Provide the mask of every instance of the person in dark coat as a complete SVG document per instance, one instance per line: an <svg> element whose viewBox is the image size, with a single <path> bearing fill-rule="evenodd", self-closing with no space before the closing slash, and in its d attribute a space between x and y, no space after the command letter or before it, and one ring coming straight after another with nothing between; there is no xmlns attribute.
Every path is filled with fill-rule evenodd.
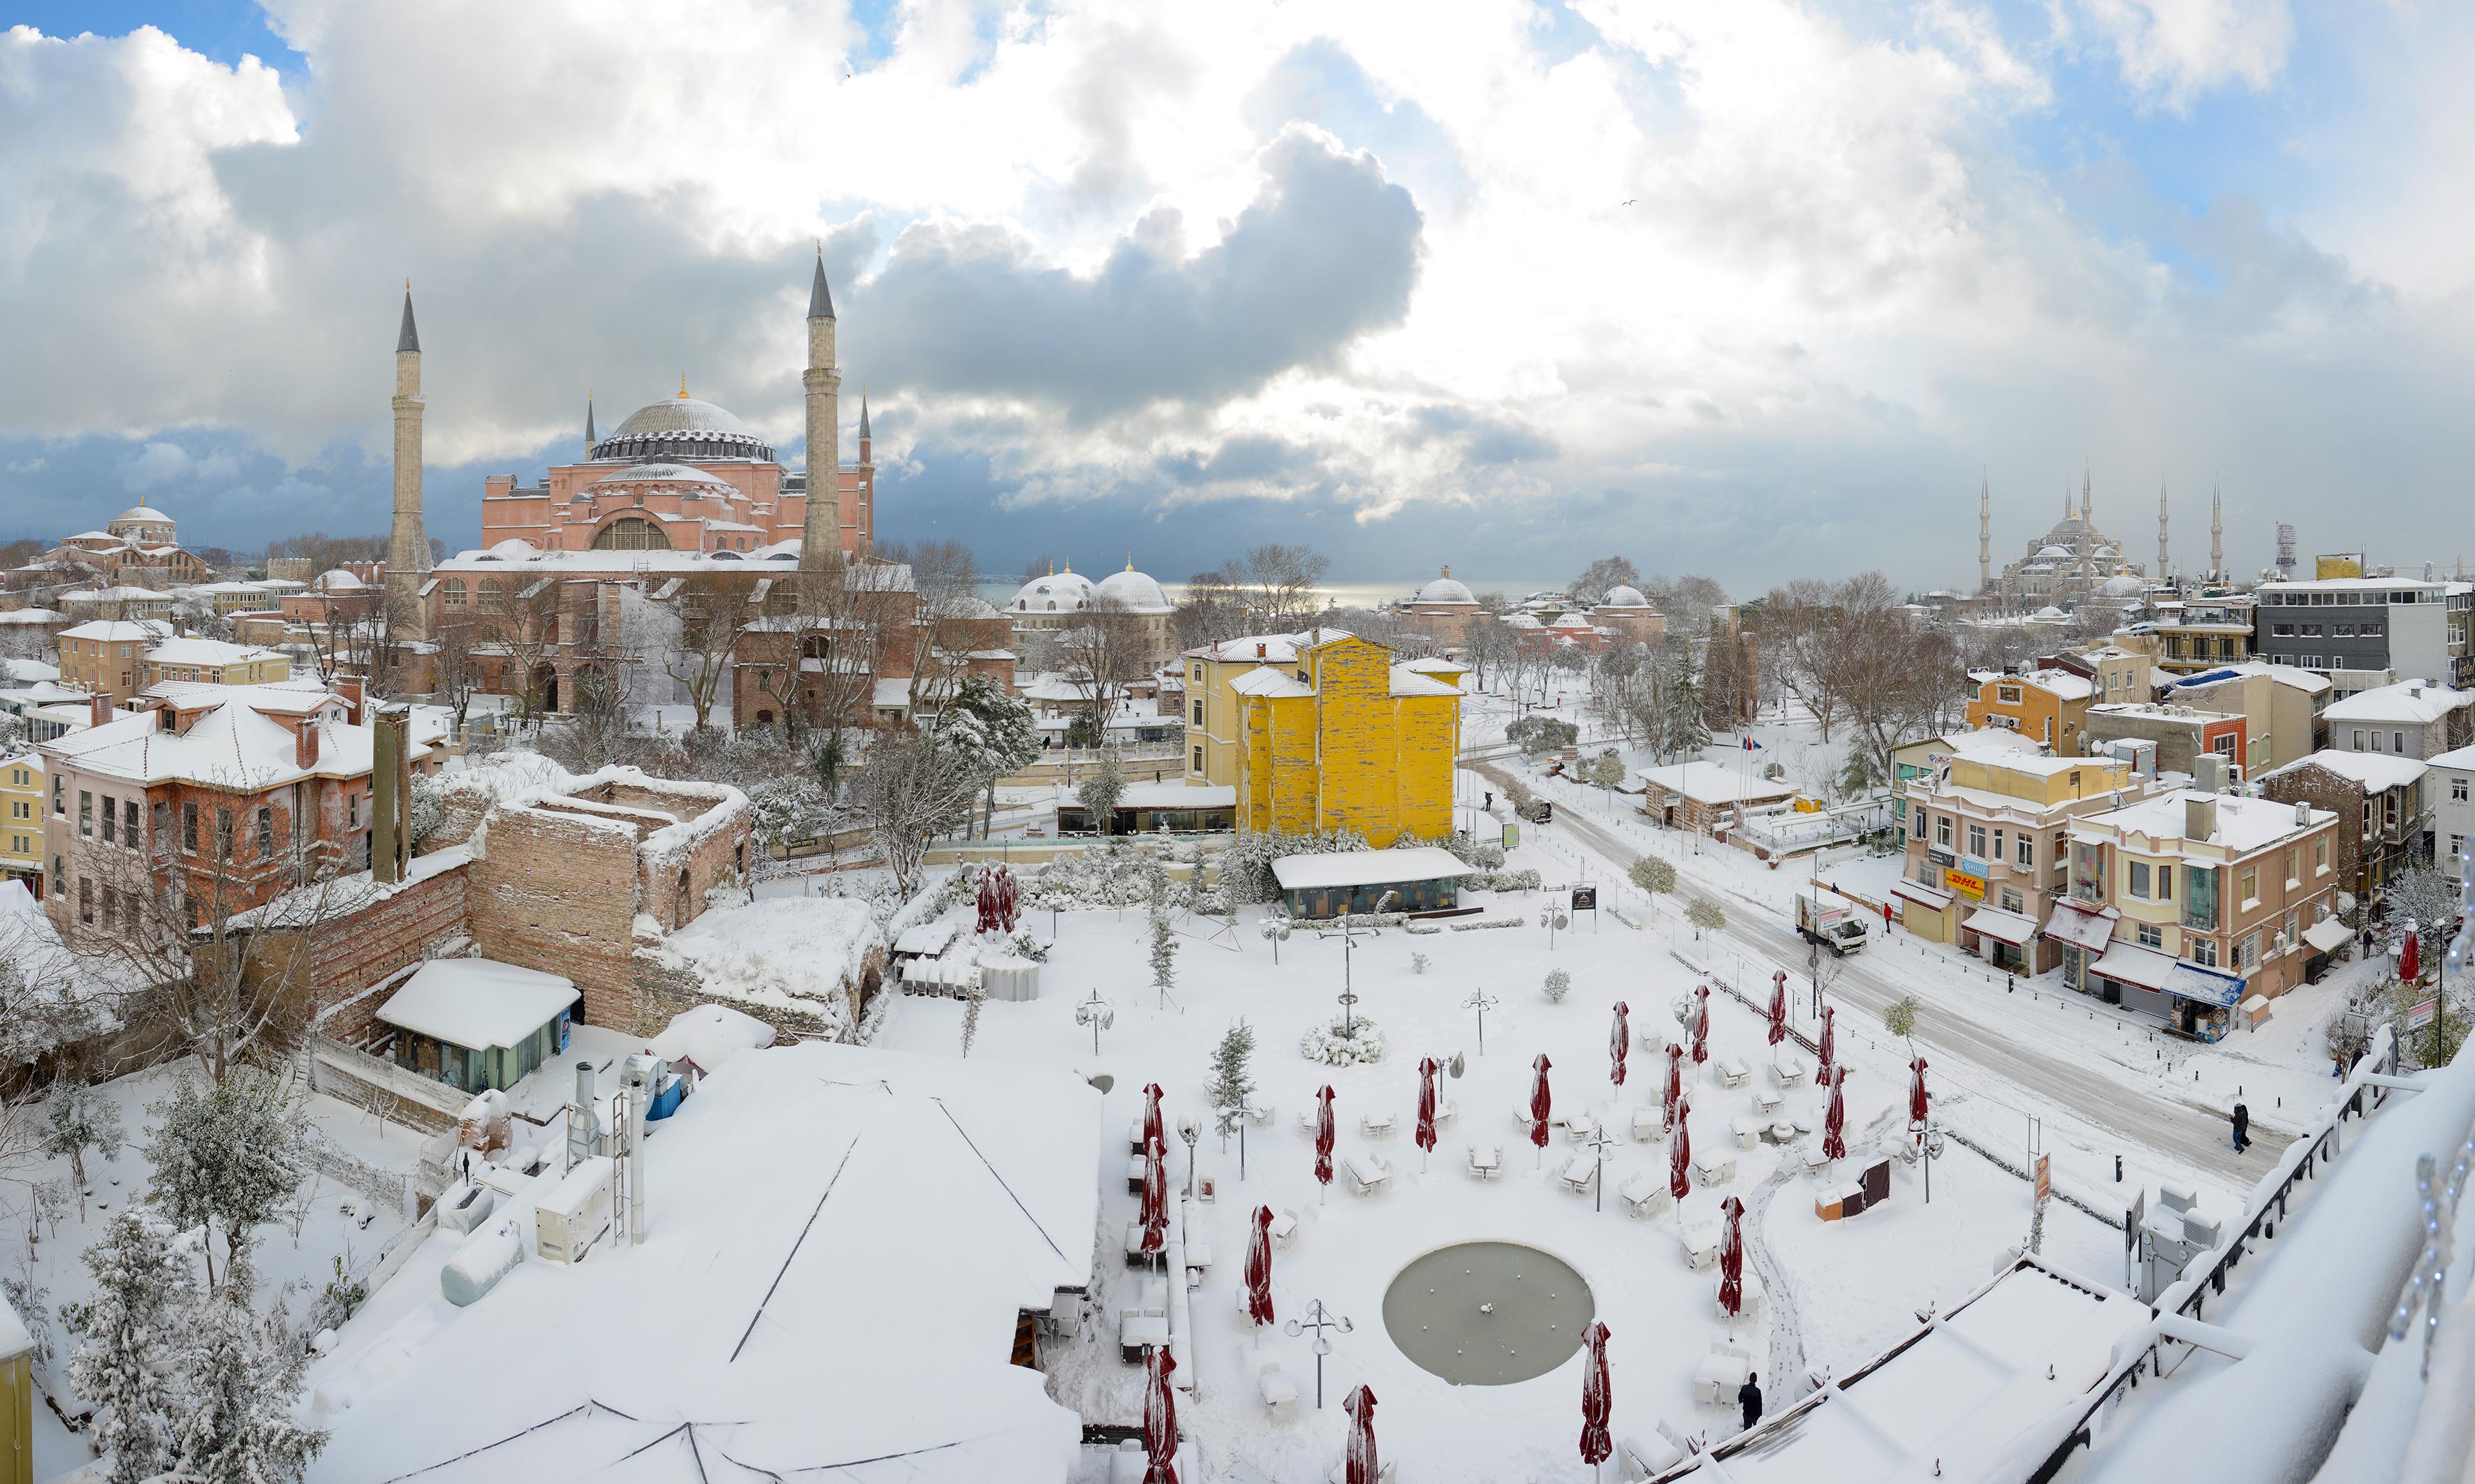
<svg viewBox="0 0 2475 1484"><path fill-rule="evenodd" d="M2246 1106L2239 1101L2234 1107L2232 1114L2233 1141L2238 1152L2247 1151L2250 1116Z"/></svg>
<svg viewBox="0 0 2475 1484"><path fill-rule="evenodd" d="M1745 1429L1751 1429L1759 1422L1763 1411L1763 1398L1757 1383L1758 1376L1750 1373L1747 1379L1740 1388L1737 1397L1742 1413L1742 1424Z"/></svg>

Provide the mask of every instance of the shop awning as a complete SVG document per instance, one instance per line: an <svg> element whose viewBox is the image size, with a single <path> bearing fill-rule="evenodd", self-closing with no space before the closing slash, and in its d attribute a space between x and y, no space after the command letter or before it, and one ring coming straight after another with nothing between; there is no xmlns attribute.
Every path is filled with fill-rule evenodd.
<svg viewBox="0 0 2475 1484"><path fill-rule="evenodd" d="M2165 988L2167 992L2188 999L2223 1008L2234 1008L2242 997L2246 981L2242 977L2177 961L2169 973Z"/></svg>
<svg viewBox="0 0 2475 1484"><path fill-rule="evenodd" d="M2303 941L2314 949L2323 954L2333 954L2353 937L2353 932L2334 916L2304 929L2301 935Z"/></svg>
<svg viewBox="0 0 2475 1484"><path fill-rule="evenodd" d="M1892 893L1935 911L1948 910L1954 899L1954 894L1902 880L1892 884Z"/></svg>
<svg viewBox="0 0 2475 1484"><path fill-rule="evenodd" d="M2128 942L2114 942L2089 969L2090 973L2157 991L2166 989L2169 973L2179 961L2159 952Z"/></svg>
<svg viewBox="0 0 2475 1484"><path fill-rule="evenodd" d="M2114 909L2095 909L2063 899L2058 901L2045 927L2046 937L2092 952L2104 953L2112 937L2114 922L2119 914Z"/></svg>
<svg viewBox="0 0 2475 1484"><path fill-rule="evenodd" d="M2036 936L2038 926L2033 919L2021 914L1991 908L1978 908L1962 922L1963 930L1993 937L2011 946L2022 946Z"/></svg>

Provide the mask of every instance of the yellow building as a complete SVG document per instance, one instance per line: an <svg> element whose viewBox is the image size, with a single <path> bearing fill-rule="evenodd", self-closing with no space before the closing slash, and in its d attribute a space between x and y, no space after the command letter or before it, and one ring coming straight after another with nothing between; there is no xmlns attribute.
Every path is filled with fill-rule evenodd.
<svg viewBox="0 0 2475 1484"><path fill-rule="evenodd" d="M20 881L31 891L40 896L44 831L43 799L46 781L40 754L0 755L0 879Z"/></svg>
<svg viewBox="0 0 2475 1484"><path fill-rule="evenodd" d="M1338 630L1321 629L1301 634L1250 637L1187 651L1188 783L1235 787L1240 832L1356 831L1380 849L1403 838L1442 839L1452 831L1453 771L1458 751L1461 668L1437 659L1395 664L1388 649Z"/></svg>
<svg viewBox="0 0 2475 1484"><path fill-rule="evenodd" d="M144 678L149 687L166 682L187 682L231 685L257 685L291 679L291 661L286 654L271 649L195 637L177 637L160 641L143 653Z"/></svg>

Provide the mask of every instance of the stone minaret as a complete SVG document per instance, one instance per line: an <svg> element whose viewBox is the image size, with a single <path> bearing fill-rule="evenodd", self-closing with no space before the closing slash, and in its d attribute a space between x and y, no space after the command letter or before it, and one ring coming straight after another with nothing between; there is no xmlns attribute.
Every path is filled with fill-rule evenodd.
<svg viewBox="0 0 2475 1484"><path fill-rule="evenodd" d="M589 461L594 457L594 450L598 443L596 431L592 393L588 392L588 408L584 437L584 458Z"/></svg>
<svg viewBox="0 0 2475 1484"><path fill-rule="evenodd" d="M394 420L392 521L385 577L390 622L400 624L405 637L418 640L427 638L427 615L418 592L432 564L423 520L422 496L424 402L420 376L421 352L407 280L396 357L396 389L392 403Z"/></svg>
<svg viewBox="0 0 2475 1484"><path fill-rule="evenodd" d="M2166 484L2161 480L2158 536L2158 557L2155 577L2162 582L2167 576L2169 561L2169 509Z"/></svg>
<svg viewBox="0 0 2475 1484"><path fill-rule="evenodd" d="M2091 478L2089 473L2084 469L2083 490L2080 503L2079 516L2083 523L2093 526L2091 488Z"/></svg>
<svg viewBox="0 0 2475 1484"><path fill-rule="evenodd" d="M1990 541L1990 474L1981 477L1980 499L1980 532L1979 541L1980 595L1991 590Z"/></svg>
<svg viewBox="0 0 2475 1484"><path fill-rule="evenodd" d="M872 507L873 488L872 442L867 391L864 383L862 412L858 426L858 551L863 555L872 555L873 519Z"/></svg>
<svg viewBox="0 0 2475 1484"><path fill-rule="evenodd" d="M2212 516L2211 574L2214 579L2222 580L2226 570L2222 554L2222 515L2220 491L2213 482Z"/></svg>
<svg viewBox="0 0 2475 1484"><path fill-rule="evenodd" d="M838 395L840 378L836 363L836 318L819 246L807 318L808 364L803 376L806 402L806 499L802 533L801 571L823 571L841 556L838 426Z"/></svg>

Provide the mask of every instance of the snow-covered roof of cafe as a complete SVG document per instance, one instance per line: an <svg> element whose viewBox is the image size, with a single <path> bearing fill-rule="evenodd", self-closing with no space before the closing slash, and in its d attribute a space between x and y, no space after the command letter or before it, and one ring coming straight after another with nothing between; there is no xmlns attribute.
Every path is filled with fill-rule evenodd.
<svg viewBox="0 0 2475 1484"><path fill-rule="evenodd" d="M2022 1258L1971 1298L1854 1372L1769 1419L1759 1429L1697 1456L1690 1468L1669 1478L1750 1484L1808 1484L1824 1478L1845 1484L1923 1478L1983 1479L2009 1476L2023 1448L2043 1442L2044 1425L2107 1377L2116 1340L2148 1321L2148 1308L2132 1299Z"/></svg>
<svg viewBox="0 0 2475 1484"><path fill-rule="evenodd" d="M1646 769L1642 775L1646 782L1703 804L1717 804L1777 800L1791 796L1797 791L1793 784L1766 779L1750 763L1741 768L1694 759L1685 763Z"/></svg>
<svg viewBox="0 0 2475 1484"><path fill-rule="evenodd" d="M607 1242L573 1268L528 1256L469 1308L442 1300L438 1276L461 1238L433 1236L348 1325L310 1376L316 1423L333 1431L312 1481L422 1479L425 1484L825 1477L1063 1484L1079 1452L1081 1419L1047 1396L1041 1373L1009 1363L1019 1314L1090 1283L1099 1205L1100 1095L1066 1071L812 1041L734 1055L645 1144L648 1241L638 1249ZM529 1194L501 1204L529 1223Z"/></svg>
<svg viewBox="0 0 2475 1484"><path fill-rule="evenodd" d="M482 959L438 959L425 964L377 1010L378 1018L391 1025L468 1049L513 1048L579 998L575 985L565 977Z"/></svg>
<svg viewBox="0 0 2475 1484"><path fill-rule="evenodd" d="M1360 851L1295 855L1278 858L1273 864L1274 875L1283 890L1383 885L1401 882L1455 879L1475 873L1475 869L1438 846L1419 846Z"/></svg>

